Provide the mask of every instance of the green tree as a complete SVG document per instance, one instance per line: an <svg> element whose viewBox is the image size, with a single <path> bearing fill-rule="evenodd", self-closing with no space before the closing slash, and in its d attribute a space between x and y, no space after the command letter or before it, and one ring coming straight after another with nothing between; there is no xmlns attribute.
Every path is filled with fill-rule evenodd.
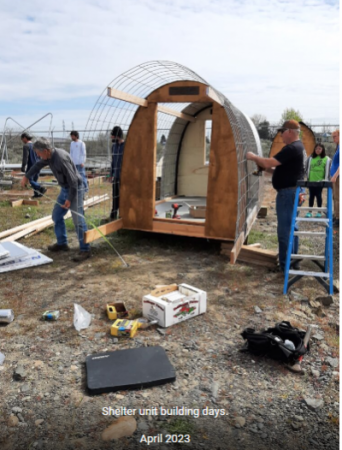
<svg viewBox="0 0 342 450"><path fill-rule="evenodd" d="M265 121L260 122L259 127L258 125L257 129L260 139L270 139L270 124L267 120L263 120Z"/></svg>
<svg viewBox="0 0 342 450"><path fill-rule="evenodd" d="M293 108L286 108L282 114L279 124L282 125L285 121L290 120L294 120L299 121L297 122L303 121L303 117L301 113L297 110L297 111Z"/></svg>

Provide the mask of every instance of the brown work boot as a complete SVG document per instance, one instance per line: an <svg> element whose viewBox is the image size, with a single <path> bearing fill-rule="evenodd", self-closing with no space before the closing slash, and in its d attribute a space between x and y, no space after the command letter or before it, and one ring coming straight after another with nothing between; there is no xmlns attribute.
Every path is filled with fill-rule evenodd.
<svg viewBox="0 0 342 450"><path fill-rule="evenodd" d="M58 245L60 244L56 243L55 244L48 246L48 250L52 252L67 251L71 250L70 249L70 247L66 244Z"/></svg>
<svg viewBox="0 0 342 450"><path fill-rule="evenodd" d="M85 260L90 258L91 256L91 251L79 251L79 252L76 256L72 258L74 262L80 262L85 261Z"/></svg>

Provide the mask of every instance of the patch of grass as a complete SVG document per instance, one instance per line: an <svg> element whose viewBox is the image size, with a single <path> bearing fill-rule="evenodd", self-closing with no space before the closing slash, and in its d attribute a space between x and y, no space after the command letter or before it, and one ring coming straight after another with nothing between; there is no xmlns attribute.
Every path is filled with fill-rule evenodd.
<svg viewBox="0 0 342 450"><path fill-rule="evenodd" d="M0 201L0 207L6 207L10 206L10 202L8 201Z"/></svg>
<svg viewBox="0 0 342 450"><path fill-rule="evenodd" d="M182 418L175 418L165 427L170 434L189 434L193 433L195 429L195 425L188 419Z"/></svg>

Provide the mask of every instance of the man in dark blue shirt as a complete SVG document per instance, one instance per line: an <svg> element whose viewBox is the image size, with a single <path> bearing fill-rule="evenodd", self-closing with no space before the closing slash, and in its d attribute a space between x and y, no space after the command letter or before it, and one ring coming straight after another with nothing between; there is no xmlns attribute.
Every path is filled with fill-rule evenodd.
<svg viewBox="0 0 342 450"><path fill-rule="evenodd" d="M333 141L337 145L335 154L332 161L330 172L331 178L331 182L333 182L333 187L334 209L334 227L339 228L339 171L339 130L337 130L332 133Z"/></svg>
<svg viewBox="0 0 342 450"><path fill-rule="evenodd" d="M123 131L119 126L115 126L111 133L111 138L113 143L112 148L111 181L112 179L112 210L109 218L114 219L114 220L118 218L119 202L120 198L120 183L121 171L124 149L125 143L123 137Z"/></svg>
<svg viewBox="0 0 342 450"><path fill-rule="evenodd" d="M23 149L23 154L21 171L26 174L30 169L39 159L33 149L32 138L30 134L26 132L21 134L21 140L24 144ZM33 198L37 198L42 197L45 193L47 189L43 187L38 183L39 172L32 176L29 180L29 182L34 191Z"/></svg>

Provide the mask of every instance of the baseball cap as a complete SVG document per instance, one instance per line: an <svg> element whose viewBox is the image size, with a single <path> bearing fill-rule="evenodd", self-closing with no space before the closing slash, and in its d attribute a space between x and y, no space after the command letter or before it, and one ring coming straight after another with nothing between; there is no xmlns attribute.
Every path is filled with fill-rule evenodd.
<svg viewBox="0 0 342 450"><path fill-rule="evenodd" d="M277 130L279 132L283 131L287 129L300 130L300 124L295 120L288 120L283 123L282 127Z"/></svg>

